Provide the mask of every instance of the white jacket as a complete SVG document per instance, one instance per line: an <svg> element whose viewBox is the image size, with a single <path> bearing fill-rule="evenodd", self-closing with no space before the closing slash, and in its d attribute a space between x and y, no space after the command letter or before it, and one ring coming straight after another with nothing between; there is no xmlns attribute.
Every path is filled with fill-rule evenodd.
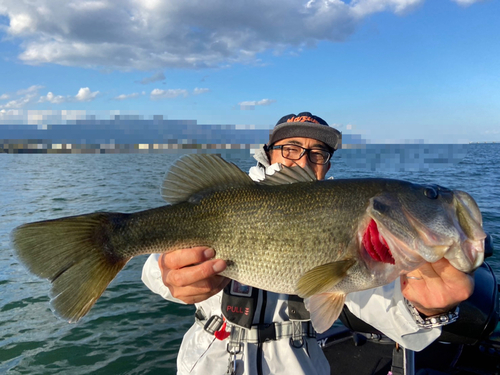
<svg viewBox="0 0 500 375"><path fill-rule="evenodd" d="M348 294L345 303L352 313L406 348L419 351L434 341L441 334L441 328L420 329L413 320L403 301L399 279L385 286L364 291ZM300 348L291 347L289 338L264 342L259 350L258 344L244 342L241 353L236 356L237 364L237 374L258 375L257 366L260 362L262 374L286 375L291 374L330 375L330 367L315 338L305 338L305 345ZM201 324L195 323L184 336L177 360L178 374L197 374L216 375L226 373L230 356L227 351L228 339L219 340L204 330ZM259 301L254 319L254 324L288 321L288 299L286 295L267 292L263 322L259 320L262 303L262 291L259 291ZM172 296L169 290L163 283L158 263L159 254L152 254L143 266L142 280L152 291L171 301L183 303ZM251 168L249 175L253 180L262 180L266 174L272 174L281 167L269 164L260 151L254 157L259 161L259 165ZM216 295L200 303L194 304L208 317L221 314L222 291ZM261 361L256 360L261 354Z"/></svg>

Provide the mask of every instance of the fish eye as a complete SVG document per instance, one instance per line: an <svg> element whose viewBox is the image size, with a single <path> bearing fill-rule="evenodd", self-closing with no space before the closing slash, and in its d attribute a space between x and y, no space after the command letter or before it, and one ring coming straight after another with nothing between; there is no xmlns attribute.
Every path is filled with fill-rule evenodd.
<svg viewBox="0 0 500 375"><path fill-rule="evenodd" d="M434 187L426 187L424 190L424 195L430 199L435 199L437 198L439 194L437 189Z"/></svg>
<svg viewBox="0 0 500 375"><path fill-rule="evenodd" d="M373 202L373 209L378 212L382 214L384 214L388 213L390 209L387 205L380 202L376 199L374 199Z"/></svg>

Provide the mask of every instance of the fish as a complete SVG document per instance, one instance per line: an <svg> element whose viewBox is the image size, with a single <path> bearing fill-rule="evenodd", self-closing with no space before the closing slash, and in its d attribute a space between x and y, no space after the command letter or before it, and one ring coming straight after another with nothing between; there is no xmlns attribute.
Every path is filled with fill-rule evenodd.
<svg viewBox="0 0 500 375"><path fill-rule="evenodd" d="M197 246L206 246L215 249L216 258L226 260L227 268L220 274L243 284L278 293L298 295L304 299L314 327L319 333L328 329L340 314L347 294L384 285L428 262L435 262L444 257L458 270L470 273L483 262L485 234L482 227L482 216L478 205L469 194L437 185L423 185L400 180L379 178L317 180L311 170L298 167L283 167L280 171L260 182L255 182L235 165L214 154L190 154L177 159L167 173L160 192L168 205L133 213L99 212L23 224L11 232L11 242L20 260L32 273L51 281L51 304L57 316L74 323L86 315L118 273L132 257L142 254L161 253Z"/></svg>

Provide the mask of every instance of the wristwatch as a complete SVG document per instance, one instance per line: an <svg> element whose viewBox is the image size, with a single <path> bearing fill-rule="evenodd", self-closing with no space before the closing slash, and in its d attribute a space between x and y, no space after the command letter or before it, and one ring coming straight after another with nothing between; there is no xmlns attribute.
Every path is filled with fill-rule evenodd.
<svg viewBox="0 0 500 375"><path fill-rule="evenodd" d="M459 314L459 309L458 305L454 310L448 312L427 317L428 316L422 316L413 304L405 298L404 299L405 303L412 317L417 325L421 328L433 328L443 326L454 322L458 320Z"/></svg>

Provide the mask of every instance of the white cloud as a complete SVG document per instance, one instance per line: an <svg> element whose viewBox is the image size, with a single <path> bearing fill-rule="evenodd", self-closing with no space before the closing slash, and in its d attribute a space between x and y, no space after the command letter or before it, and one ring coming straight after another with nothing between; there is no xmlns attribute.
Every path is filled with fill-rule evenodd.
<svg viewBox="0 0 500 375"><path fill-rule="evenodd" d="M174 98L180 96L184 96L184 97L188 96L188 91L184 89L170 89L166 90L158 89L157 88L151 91L150 98L153 100L168 98Z"/></svg>
<svg viewBox="0 0 500 375"><path fill-rule="evenodd" d="M454 2L462 6L469 6L473 4L484 0L451 0Z"/></svg>
<svg viewBox="0 0 500 375"><path fill-rule="evenodd" d="M36 31L36 26L35 22L31 16L27 13L20 13L16 14L13 14L10 18L9 32L13 35L19 35L32 33Z"/></svg>
<svg viewBox="0 0 500 375"><path fill-rule="evenodd" d="M229 7L227 0L185 0L181 1L139 0L104 0L88 1L66 0L0 0L0 15L8 19L7 25L2 27L5 33L20 42L21 51L19 58L27 64L51 63L64 65L127 70L136 69L157 71L166 68L197 68L226 66L233 63L254 63L258 61L258 54L267 51L301 53L304 47L313 47L322 41L341 42L353 34L364 19L374 13L389 12L396 14L404 14L418 7L425 0L260 0L232 2ZM157 73L141 80L145 84L164 79L163 73ZM459 4L472 4L474 0L452 0Z"/></svg>
<svg viewBox="0 0 500 375"><path fill-rule="evenodd" d="M107 5L105 1L81 1L79 2L75 2L69 3L68 7L69 6L77 11L90 11L106 9Z"/></svg>
<svg viewBox="0 0 500 375"><path fill-rule="evenodd" d="M95 99L99 93L99 91L92 92L88 87L80 88L78 92L75 96L67 95L69 96L55 95L51 92L48 92L46 96L41 96L38 101L38 103L44 103L59 104L67 102L89 102Z"/></svg>
<svg viewBox="0 0 500 375"><path fill-rule="evenodd" d="M78 101L85 102L89 102L94 100L99 93L99 91L91 92L89 88L85 87L86 88L80 88L75 98Z"/></svg>
<svg viewBox="0 0 500 375"><path fill-rule="evenodd" d="M273 99L261 99L263 100L255 101L245 101L238 103L238 104L242 110L251 110L255 109L255 106L267 106L277 101Z"/></svg>
<svg viewBox="0 0 500 375"><path fill-rule="evenodd" d="M41 103L48 102L54 104L60 104L67 101L68 97L64 97L60 95L55 96L52 92L48 92L46 96L41 96L38 102Z"/></svg>
<svg viewBox="0 0 500 375"><path fill-rule="evenodd" d="M198 87L193 90L193 95L198 95L209 92L211 90L207 88L198 88Z"/></svg>
<svg viewBox="0 0 500 375"><path fill-rule="evenodd" d="M372 14L386 11L390 11L394 13L399 15L404 14L412 10L419 5L423 4L424 0L355 0L351 2L351 8L355 16L359 18L363 18L367 16Z"/></svg>
<svg viewBox="0 0 500 375"><path fill-rule="evenodd" d="M31 98L25 96L25 97L20 98L7 102L5 105L1 106L0 107L4 109L16 109L21 108L28 104L31 100Z"/></svg>
<svg viewBox="0 0 500 375"><path fill-rule="evenodd" d="M122 94L114 98L116 100L122 101L123 100L135 98L139 96L141 94L137 93L134 93L130 94Z"/></svg>
<svg viewBox="0 0 500 375"><path fill-rule="evenodd" d="M144 78L138 83L145 84L153 83L155 82L165 80L166 77L165 76L162 72L160 72L148 77Z"/></svg>
<svg viewBox="0 0 500 375"><path fill-rule="evenodd" d="M0 100L6 100L10 98L10 95L6 94L2 94L1 96L0 94Z"/></svg>
<svg viewBox="0 0 500 375"><path fill-rule="evenodd" d="M37 94L40 89L44 88L44 86L38 85L33 85L26 89L17 90L16 95L28 95Z"/></svg>
<svg viewBox="0 0 500 375"><path fill-rule="evenodd" d="M1 109L18 109L22 108L30 103L32 103L38 95L38 90L44 87L40 85L33 85L26 89L22 89L18 90L15 94L16 97L11 100L5 104L0 106ZM2 96L2 100L11 99L10 95L4 94Z"/></svg>

